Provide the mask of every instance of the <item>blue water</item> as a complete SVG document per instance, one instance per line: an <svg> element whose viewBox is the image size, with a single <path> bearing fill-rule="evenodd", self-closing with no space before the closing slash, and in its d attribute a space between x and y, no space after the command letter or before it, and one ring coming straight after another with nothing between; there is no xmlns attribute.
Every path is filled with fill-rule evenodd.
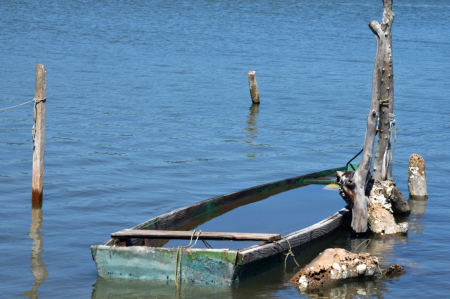
<svg viewBox="0 0 450 299"><path fill-rule="evenodd" d="M173 297L173 284L105 282L98 277L88 246L105 241L111 232L130 227L166 212L207 198L260 184L343 165L362 148L370 98L372 70L376 47L375 40L367 25L371 19L381 20L382 1L361 0L299 1L196 1L60 1L0 1L1 20L0 25L0 109L34 99L35 62L47 66L47 106L44 199L42 214L31 210L32 103L0 113L0 293L7 298L27 296L101 298ZM447 28L450 15L450 2L443 0L409 0L394 2L393 48L395 83L395 112L397 125L394 177L400 190L407 195L407 170L409 154L418 153L425 158L428 183L429 200L407 218L411 226L409 237L383 243L385 247L373 244L368 247L388 264L399 262L408 273L398 279L377 281L375 286L342 285L324 296L344 297L345 290L362 288L377 298L445 297L450 289L449 236L448 214L449 150L450 32ZM294 262L290 262L285 273L282 266L224 291L197 286L185 289L184 297L217 294L232 298L313 296L300 294L286 282L296 271ZM301 258L303 265L328 246L339 246L351 249L354 243L344 232ZM261 100L260 109L250 109L247 73L256 70Z"/></svg>

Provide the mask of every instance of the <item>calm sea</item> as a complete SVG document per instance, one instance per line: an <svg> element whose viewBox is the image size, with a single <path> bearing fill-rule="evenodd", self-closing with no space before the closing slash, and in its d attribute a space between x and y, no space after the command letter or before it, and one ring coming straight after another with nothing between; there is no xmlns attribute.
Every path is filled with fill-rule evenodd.
<svg viewBox="0 0 450 299"><path fill-rule="evenodd" d="M47 66L47 109L44 196L43 210L31 210L32 103L0 113L0 296L7 298L172 298L175 285L157 282L106 281L98 277L88 246L104 242L112 232L131 227L155 216L214 196L273 181L345 165L363 146L371 89L371 79L376 47L375 39L367 24L374 19L381 21L383 3L379 0L257 1L242 0L142 1L89 1L20 0L0 2L0 109L34 99L35 62ZM450 237L449 158L450 31L448 27L450 4L447 0L397 0L394 4L393 47L395 82L395 112L397 125L394 176L400 190L407 196L407 167L411 153L422 154L426 163L429 198L428 202L412 202L413 213L402 220L410 223L409 237L372 241L367 250L377 255L387 264L400 263L407 273L400 278L344 283L319 294L301 294L286 282L298 269L293 261L270 271L229 288L213 288L195 285L183 288L182 297L267 298L329 297L424 298L444 298L450 291ZM344 230L298 258L303 265L327 247L354 248L355 244ZM256 70L262 105L252 109L246 73ZM287 214L280 212L263 219L246 218L247 223L275 221ZM288 215L292 221L312 216L299 210ZM310 198L297 201L298 207L308 206ZM328 201L343 201L337 192Z"/></svg>

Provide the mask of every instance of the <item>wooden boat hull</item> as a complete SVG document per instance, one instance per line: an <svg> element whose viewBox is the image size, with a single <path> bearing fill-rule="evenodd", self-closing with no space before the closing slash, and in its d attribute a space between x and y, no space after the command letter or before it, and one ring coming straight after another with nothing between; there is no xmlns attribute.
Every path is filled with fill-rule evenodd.
<svg viewBox="0 0 450 299"><path fill-rule="evenodd" d="M298 252L340 227L349 219L350 214L348 206L322 221L311 226L284 236L282 240L272 243L263 243L240 250L216 249L193 249L181 251L180 277L182 282L189 282L226 285L234 283L272 268L283 261L290 245L294 254ZM167 241L135 238L127 241L126 246L115 246L112 239L100 245L91 245L91 252L100 276L108 278L175 280L175 272L177 261L177 249L160 247ZM138 225L132 229L169 230L190 230L196 227L201 223L225 213L245 203L263 199L275 194L309 184L333 182L325 178L339 171L347 170L342 167L274 182L212 198L165 214Z"/></svg>

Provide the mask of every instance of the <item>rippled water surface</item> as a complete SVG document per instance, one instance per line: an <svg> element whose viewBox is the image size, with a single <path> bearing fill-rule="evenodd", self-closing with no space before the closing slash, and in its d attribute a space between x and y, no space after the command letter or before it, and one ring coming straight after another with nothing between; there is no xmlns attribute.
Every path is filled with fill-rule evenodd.
<svg viewBox="0 0 450 299"><path fill-rule="evenodd" d="M380 0L342 1L246 1L170 1L34 1L0 1L1 20L0 25L0 109L34 99L35 62L47 66L47 106L44 199L43 210L31 210L32 103L0 113L0 297L111 298L174 297L174 283L107 281L98 277L88 246L104 242L112 232L130 227L161 214L214 196L281 179L342 166L362 148L370 97L372 71L376 48L375 39L367 24L372 18L381 21L382 5ZM450 289L449 234L449 150L450 32L448 28L450 5L446 0L396 0L393 9L396 14L393 31L397 142L395 154L394 177L400 190L407 195L407 167L410 153L420 153L426 161L429 198L428 202L411 202L413 212L402 220L411 223L408 237L372 241L367 250L379 256L383 265L400 263L408 272L400 278L342 283L320 294L301 294L286 282L298 269L293 261L265 273L226 289L195 285L182 288L182 297L209 297L219 295L226 298L279 297L288 298L324 296L340 298L372 296L377 298L446 297ZM303 266L325 248L338 246L353 250L359 245L344 230L297 258ZM260 107L251 107L247 76L249 70L256 70L261 100ZM301 211L288 217L303 219L310 216ZM337 192L327 200L344 203ZM299 200L298 205L309 206L308 200ZM248 223L262 220L247 216ZM277 221L272 217L263 221Z"/></svg>

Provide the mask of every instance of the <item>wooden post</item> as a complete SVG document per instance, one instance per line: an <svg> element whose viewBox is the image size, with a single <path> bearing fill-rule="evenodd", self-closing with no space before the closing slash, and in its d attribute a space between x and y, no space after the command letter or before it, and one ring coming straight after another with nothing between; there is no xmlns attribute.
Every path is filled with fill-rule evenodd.
<svg viewBox="0 0 450 299"><path fill-rule="evenodd" d="M44 171L44 160L45 138L45 129L46 107L46 69L44 65L37 63L36 66L35 101L34 110L34 133L33 139L34 143L33 150L33 160L32 183L32 204L33 208L38 208L42 207Z"/></svg>
<svg viewBox="0 0 450 299"><path fill-rule="evenodd" d="M392 52L392 41L391 28L395 15L392 11L392 4L393 0L383 0L384 8L381 26L384 36L384 41L381 46L383 47L383 63L381 80L380 85L380 106L379 108L380 112L378 128L378 142L374 159L373 174L373 178L377 180L383 181L388 179L388 169L391 158L390 150L391 148L391 138L390 113L393 118L393 103L394 99L393 88L393 75Z"/></svg>
<svg viewBox="0 0 450 299"><path fill-rule="evenodd" d="M250 92L253 104L260 104L259 94L256 77L256 72L254 71L249 71L248 74L248 78L249 82Z"/></svg>
<svg viewBox="0 0 450 299"><path fill-rule="evenodd" d="M424 160L420 155L416 154L412 154L409 160L408 177L408 181L409 195L410 199L418 199L425 200L428 198L427 193L427 189L425 169L425 165Z"/></svg>

